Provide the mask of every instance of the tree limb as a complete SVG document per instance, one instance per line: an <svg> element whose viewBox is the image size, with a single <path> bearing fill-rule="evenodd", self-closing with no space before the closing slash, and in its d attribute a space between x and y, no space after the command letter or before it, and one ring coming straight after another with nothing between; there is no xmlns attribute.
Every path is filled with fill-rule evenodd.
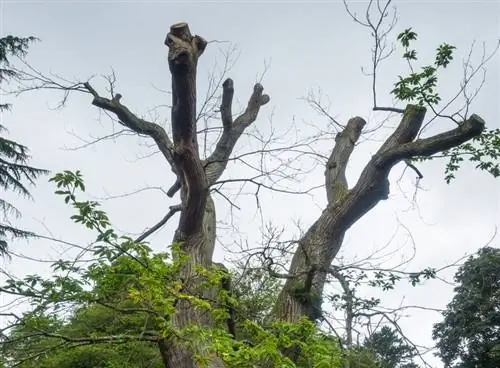
<svg viewBox="0 0 500 368"><path fill-rule="evenodd" d="M172 153L173 145L165 130L160 126L154 123L145 120L138 117L134 114L125 106L121 104L120 100L122 96L120 94L116 94L111 100L100 96L88 81L83 85L94 97L92 104L98 107L113 113L116 115L120 123L137 133L151 137L156 143L159 149L167 160L170 165L174 165Z"/></svg>
<svg viewBox="0 0 500 368"><path fill-rule="evenodd" d="M335 139L335 145L333 149L326 165L325 176L325 187L326 187L328 203L334 202L347 192L348 188L345 173L348 161L356 143L360 136L362 130L366 123L361 117L356 117L349 120L345 128L339 133Z"/></svg>
<svg viewBox="0 0 500 368"><path fill-rule="evenodd" d="M168 213L156 224L146 231L141 235L135 239L135 242L142 242L148 237L159 229L166 224L171 217L176 213L182 210L182 206L179 204L180 205L170 206Z"/></svg>
<svg viewBox="0 0 500 368"><path fill-rule="evenodd" d="M302 292L306 281L305 277L299 276L293 280L287 280L283 290L280 294L275 310L275 314L279 320L295 321L302 316L310 316L311 307L318 308L310 303L318 303L322 294L326 279L323 269L329 266L339 250L345 232L381 200L388 198L389 190L388 174L395 165L403 160L421 156L428 156L457 146L481 134L485 127L484 121L478 116L474 115L454 129L428 138L415 140L424 120L426 109L420 106L408 105L399 125L378 150L365 167L354 187L337 200L328 203L327 207L299 241L299 246L294 255L290 268L290 274L302 275L309 270L316 270L312 284L312 290L306 290L309 294L309 300L305 302L297 297L297 290Z"/></svg>
<svg viewBox="0 0 500 368"><path fill-rule="evenodd" d="M233 81L229 78L223 83L223 96L221 108L221 118L223 123L224 129L223 133L215 148L214 152L205 160L204 164L209 185L211 185L219 179L226 167L228 159L232 152L237 141L247 127L251 125L256 119L261 106L269 102L270 97L263 93L263 86L259 83L255 84L253 92L250 98L245 111L232 122L231 111L231 103L234 92Z"/></svg>
<svg viewBox="0 0 500 368"><path fill-rule="evenodd" d="M263 86L259 83L255 84L253 92L250 98L245 111L233 121L232 114L232 101L234 94L234 83L230 77L223 82L223 92L222 101L220 109L223 128L223 132L221 137L217 143L215 150L207 159L202 162L207 176L208 185L211 186L220 178L226 167L230 156L238 140L246 128L252 124L256 119L261 107L270 101L270 97L263 93ZM168 191L168 194L171 198L181 187L181 183L176 181Z"/></svg>
<svg viewBox="0 0 500 368"><path fill-rule="evenodd" d="M419 156L429 156L455 147L481 134L485 128L485 123L483 119L476 114L472 114L469 118L460 124L457 128L428 138L420 139L414 141L397 147L391 154L393 157L400 158L409 158Z"/></svg>
<svg viewBox="0 0 500 368"><path fill-rule="evenodd" d="M200 230L202 226L208 186L207 186L205 173L199 156L196 129L196 71L197 63L207 44L205 40L198 36L192 36L187 23L179 23L171 26L170 31L167 35L165 42L169 49L168 56L169 67L172 77L172 104L171 115L174 149L173 159L180 183L183 189L182 202L183 209L181 213L179 224L176 234L176 240L180 241L192 235Z"/></svg>

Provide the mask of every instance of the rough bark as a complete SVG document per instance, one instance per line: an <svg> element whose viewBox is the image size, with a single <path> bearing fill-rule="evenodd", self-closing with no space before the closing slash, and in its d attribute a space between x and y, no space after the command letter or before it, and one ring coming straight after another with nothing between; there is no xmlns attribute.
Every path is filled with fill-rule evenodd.
<svg viewBox="0 0 500 368"><path fill-rule="evenodd" d="M299 246L293 257L289 273L294 276L286 281L285 285L279 296L275 311L276 318L287 321L293 322L303 316L313 319L320 317L320 300L326 280L328 267L342 244L344 238L345 230L341 230L334 233L324 233L317 220L299 242ZM345 173L348 162L357 141L366 122L362 118L356 117L348 121L344 130L336 136L335 145L327 162L325 173L325 185L327 196L328 206L334 206L348 194L348 186Z"/></svg>
<svg viewBox="0 0 500 368"><path fill-rule="evenodd" d="M321 298L325 284L327 270L340 248L344 235L349 228L381 200L387 199L389 192L388 176L391 169L400 161L418 156L428 156L461 144L480 134L484 129L484 121L475 114L454 129L428 138L415 140L420 129L425 115L425 108L408 104L400 123L393 133L384 143L367 164L354 187L348 191L344 176L346 164L355 141L346 137L357 138L363 125L361 118L352 119L341 134L337 138L335 147L328 162L326 174L326 184L328 203L325 209L300 240L299 245L292 259L288 278L275 306L274 317L280 320L293 322L304 316L314 319L321 315Z"/></svg>

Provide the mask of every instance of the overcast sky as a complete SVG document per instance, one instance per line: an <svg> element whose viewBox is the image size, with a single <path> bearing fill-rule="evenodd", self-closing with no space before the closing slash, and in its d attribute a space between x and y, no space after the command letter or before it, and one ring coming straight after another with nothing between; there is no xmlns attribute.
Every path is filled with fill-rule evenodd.
<svg viewBox="0 0 500 368"><path fill-rule="evenodd" d="M161 107L151 114L151 108L170 103L169 89L170 81L164 37L173 23L187 20L192 32L210 40L228 41L237 46L239 58L229 74L235 82L235 96L240 107L246 103L255 82L267 67L262 83L271 100L261 111L254 127L265 136L271 133L271 126L280 134L294 126L299 135L309 135L312 123L326 131L328 120L311 109L301 98L311 90L320 88L333 116L342 122L357 114L368 120L368 128L376 126L382 116L371 113L370 79L361 73L361 66L369 66L371 41L369 32L352 21L339 1L210 2L130 1L0 1L1 35L36 36L43 40L30 48L28 61L42 72L53 72L70 79L85 80L92 75L106 74L113 68L117 76L117 91L123 95L122 102L135 112L163 123L169 119L169 110ZM390 250L406 245L388 265L412 254L408 230L416 247L416 255L409 268L414 270L429 266L442 266L485 245L492 236L499 219L499 185L490 177L466 164L451 186L443 181L444 161L419 166L424 175L415 206L404 196L412 196L416 174L407 171L398 187L397 182L404 167L397 167L392 174L391 196L351 228L344 244L343 255L347 261L363 257L384 246L395 235ZM38 91L8 100L14 104L13 112L2 115L2 123L10 129L10 137L30 147L35 165L53 170L80 169L84 174L90 196L101 197L126 193L148 186L169 188L173 179L170 169L159 154L137 161L138 157L152 151L144 145L149 142L131 136L103 142L81 150L66 149L119 129L92 106L87 95L72 96L63 110L53 110L62 97L53 91ZM405 28L413 27L420 36L416 46L421 58L431 61L436 46L443 41L457 46L456 63L443 76L440 90L444 100L458 90L462 71L461 64L473 41L477 41L476 57L481 55L483 40L490 51L500 36L500 3L494 0L476 1L396 1L399 19L392 39ZM93 236L70 222L71 209L53 194L54 187L42 178L33 192L36 201L16 201L24 215L21 225L37 232L83 244ZM169 199L156 189L129 197L103 201L115 227L129 233L139 233L159 220L178 199ZM293 234L298 219L306 228L320 212L326 201L325 193L318 190L313 198L263 192L261 202L265 222L270 221ZM398 305L404 296L406 304L443 308L452 296L452 287L436 280L417 289L404 285L386 297L387 304ZM491 128L500 128L499 59L498 54L489 65L486 83L471 110L481 116ZM260 241L261 220L252 195L237 199L242 210L233 210L233 220L250 244ZM435 313L411 310L411 317L401 323L409 336L422 346L431 344L431 328L440 316ZM398 73L406 72L399 48L392 58L382 65L379 76L379 104L388 105L392 102L388 92ZM199 63L199 100L204 95L211 70L222 61L220 50L228 47L229 43L210 43ZM63 249L51 241L16 242L13 251L34 257L54 258ZM364 164L381 143L366 136L353 156L348 175L349 184L353 185ZM15 274L47 270L46 266L16 258L4 267ZM173 236L175 221L150 238L153 249L163 250ZM319 167L296 187L322 184L324 169ZM226 201L216 197L219 220L229 222L232 216ZM226 177L244 177L244 165L230 164ZM221 225L221 239L226 245L236 238L236 234ZM256 149L251 140L243 139L238 147L240 153ZM436 121L433 131L453 128L448 121ZM326 154L332 147L333 139L320 145ZM355 2L353 7L361 12L366 3ZM104 83L95 82L101 93L105 94ZM437 359L428 357L435 367L442 367ZM223 259L226 254L218 249L216 258ZM388 134L386 130L378 133L376 139ZM491 245L499 246L496 238Z"/></svg>

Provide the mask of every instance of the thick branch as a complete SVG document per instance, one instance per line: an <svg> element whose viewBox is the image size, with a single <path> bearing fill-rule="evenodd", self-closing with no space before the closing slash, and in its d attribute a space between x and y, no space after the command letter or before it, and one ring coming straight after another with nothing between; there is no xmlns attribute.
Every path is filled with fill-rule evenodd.
<svg viewBox="0 0 500 368"><path fill-rule="evenodd" d="M217 181L225 170L229 158L239 138L247 127L255 121L262 106L269 102L270 97L263 93L263 87L260 83L255 84L253 92L250 98L245 111L232 123L231 110L231 103L234 92L233 81L228 78L223 84L223 98L221 108L221 117L224 128L223 134L218 142L214 151L207 159L204 164L209 185Z"/></svg>
<svg viewBox="0 0 500 368"><path fill-rule="evenodd" d="M391 136L386 141L366 166L355 186L346 197L344 202L329 209L330 213L326 218L330 218L325 225L332 231L346 230L378 203L381 199L386 199L389 193L389 187L388 176L391 169L399 162L419 156L429 156L462 144L479 135L485 129L485 122L475 114L455 129L427 138L413 141L417 135L425 116L425 109L409 105L399 125Z"/></svg>
<svg viewBox="0 0 500 368"><path fill-rule="evenodd" d="M455 147L481 134L485 126L484 121L478 116L474 115L454 129L431 137L414 141L422 125L425 115L425 108L409 105L398 127L371 159L361 174L356 185L342 197L330 202L320 216L307 231L299 242L299 246L294 255L289 274L303 275L315 270L311 289L305 289L307 278L299 276L292 280L287 280L283 290L279 297L275 310L276 317L281 320L295 321L302 316L311 316L311 308L318 309L313 303L319 303L326 280L323 270L329 266L336 255L342 243L343 236L349 228L380 201L387 198L389 193L389 185L388 176L392 168L401 161L418 156L429 156L441 151ZM307 299L304 299L304 290L307 294Z"/></svg>
<svg viewBox="0 0 500 368"><path fill-rule="evenodd" d="M419 156L428 156L456 147L481 134L485 128L485 123L483 119L475 114L473 114L455 129L427 138L417 140L400 146L392 152L393 156L399 158L409 158Z"/></svg>
<svg viewBox="0 0 500 368"><path fill-rule="evenodd" d="M393 133L389 136L381 147L378 152L386 151L398 145L412 141L417 135L422 125L425 116L426 110L424 107L413 105L408 105L404 111L404 114L400 123Z"/></svg>
<svg viewBox="0 0 500 368"><path fill-rule="evenodd" d="M344 130L338 134L335 140L336 142L326 166L325 177L325 184L327 195L328 203L332 203L347 193L348 186L345 174L347 163L352 153L356 143L360 136L362 130L366 123L361 117L356 117L349 120Z"/></svg>
<svg viewBox="0 0 500 368"><path fill-rule="evenodd" d="M172 153L173 145L164 129L160 126L154 123L145 120L138 117L134 114L125 106L121 104L120 99L122 96L118 93L112 100L100 96L90 84L87 82L83 85L94 97L92 104L98 107L113 113L117 116L121 124L139 134L146 135L152 138L156 143L159 149L167 160L172 166L174 165Z"/></svg>

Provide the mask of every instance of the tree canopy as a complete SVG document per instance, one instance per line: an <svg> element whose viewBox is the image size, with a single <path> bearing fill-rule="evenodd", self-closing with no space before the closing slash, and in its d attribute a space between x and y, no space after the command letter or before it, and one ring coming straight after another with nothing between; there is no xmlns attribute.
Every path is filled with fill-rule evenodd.
<svg viewBox="0 0 500 368"><path fill-rule="evenodd" d="M455 280L458 285L455 289L455 295L443 314L444 320L434 326L433 338L437 341L438 353L447 367L462 368L469 368L478 367L491 368L500 366L500 249L485 247L480 250L477 255L470 257L455 275Z"/></svg>

